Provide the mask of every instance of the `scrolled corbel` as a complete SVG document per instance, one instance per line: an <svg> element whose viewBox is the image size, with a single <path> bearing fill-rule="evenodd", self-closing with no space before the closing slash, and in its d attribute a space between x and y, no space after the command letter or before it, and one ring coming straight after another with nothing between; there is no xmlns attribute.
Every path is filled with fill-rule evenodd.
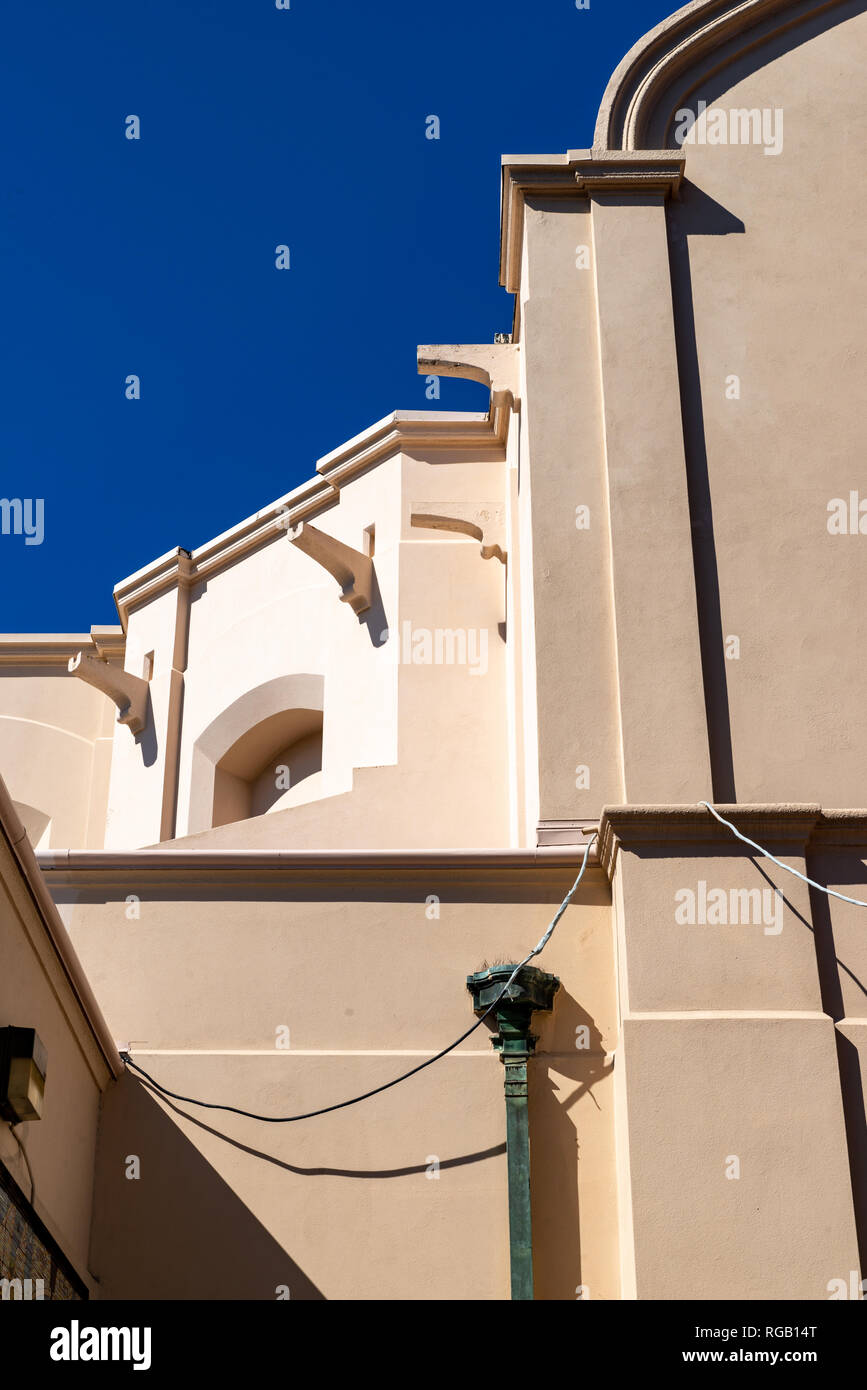
<svg viewBox="0 0 867 1390"><path fill-rule="evenodd" d="M412 527L426 529L443 530L466 535L480 542L480 552L483 559L497 558L505 565L507 558L507 553L503 544L499 519L488 518L475 512L459 515L453 514L463 509L449 503L451 514L424 512L412 512L410 520Z"/></svg>
<svg viewBox="0 0 867 1390"><path fill-rule="evenodd" d="M419 373L462 378L477 381L490 387L492 398L517 408L520 394L520 344L496 342L492 344L459 344L419 345L417 349L417 368Z"/></svg>
<svg viewBox="0 0 867 1390"><path fill-rule="evenodd" d="M306 522L303 521L288 529L288 537L292 544L319 564L331 574L341 587L340 600L349 604L355 614L359 615L371 607L374 577L372 559Z"/></svg>
<svg viewBox="0 0 867 1390"><path fill-rule="evenodd" d="M87 652L79 652L68 661L68 671L104 693L115 703L119 710L117 722L128 727L134 735L141 733L147 724L148 682L142 678L101 660Z"/></svg>

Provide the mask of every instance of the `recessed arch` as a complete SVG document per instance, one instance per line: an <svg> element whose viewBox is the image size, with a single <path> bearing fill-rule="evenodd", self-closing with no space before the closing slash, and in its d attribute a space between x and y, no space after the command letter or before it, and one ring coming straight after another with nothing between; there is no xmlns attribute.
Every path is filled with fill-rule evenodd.
<svg viewBox="0 0 867 1390"><path fill-rule="evenodd" d="M324 678L320 675L301 673L274 678L245 693L218 715L195 740L192 756L188 834L213 828L215 814L223 818L217 824L246 816L268 809L267 788L260 780L267 771L271 759L295 749L296 779L314 770L317 737L321 767L321 744L324 713ZM232 815L233 804L240 814Z"/></svg>

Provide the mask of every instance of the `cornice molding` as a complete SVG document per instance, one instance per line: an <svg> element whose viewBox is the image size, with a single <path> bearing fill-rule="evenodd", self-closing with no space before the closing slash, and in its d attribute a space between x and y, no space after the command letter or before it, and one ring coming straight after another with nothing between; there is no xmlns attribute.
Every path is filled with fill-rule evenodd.
<svg viewBox="0 0 867 1390"><path fill-rule="evenodd" d="M125 648L125 634L120 626L92 627L89 633L77 634L0 634L0 666L36 666L55 667L66 672L69 660L82 651L90 653L105 661L123 663Z"/></svg>
<svg viewBox="0 0 867 1390"><path fill-rule="evenodd" d="M571 150L562 155L503 156L502 164L500 282L511 294L519 292L524 223L524 204L527 197L562 198L586 198L613 195L676 197L684 176L685 156L684 152L665 150L635 151L594 150Z"/></svg>
<svg viewBox="0 0 867 1390"><path fill-rule="evenodd" d="M595 195L608 194L660 195L664 197L677 197L683 179L686 155L680 151L614 151L569 152L568 156L578 192Z"/></svg>
<svg viewBox="0 0 867 1390"><path fill-rule="evenodd" d="M179 547L160 557L149 565L116 585L113 594L124 632L126 632L129 612L137 606L182 583L187 572L186 562L190 559L189 552Z"/></svg>
<svg viewBox="0 0 867 1390"><path fill-rule="evenodd" d="M317 470L337 491L351 479L371 466L396 453L417 450L475 450L498 453L505 449L508 426L508 409L505 403L493 401L489 413L416 412L396 411L318 461Z"/></svg>
<svg viewBox="0 0 867 1390"><path fill-rule="evenodd" d="M590 837L598 833L599 827L598 822L585 820L552 820L540 820L537 825L537 845L542 846L571 845L583 846Z"/></svg>
<svg viewBox="0 0 867 1390"><path fill-rule="evenodd" d="M716 810L752 840L775 853L802 855L813 852L853 850L867 857L867 809L824 809L818 804L783 803L750 805L717 805ZM673 858L702 844L717 848L738 847L744 852L750 853L727 827L719 823L703 805L606 806L603 810L599 827L599 859L610 880L613 874L620 846L630 850L665 848Z"/></svg>
<svg viewBox="0 0 867 1390"><path fill-rule="evenodd" d="M815 14L833 7L840 0L693 0L650 31L627 53L610 79L601 102L594 137L594 149L612 151L638 150L658 143L654 133L656 111L672 84L682 77L687 90L689 70L700 68L702 77L725 66L745 52Z"/></svg>
<svg viewBox="0 0 867 1390"><path fill-rule="evenodd" d="M867 849L867 810L845 810L829 809L823 811L819 821L812 833L809 848L814 851L856 849L863 854Z"/></svg>
<svg viewBox="0 0 867 1390"><path fill-rule="evenodd" d="M325 512L339 500L340 489L364 470L399 452L418 450L473 450L484 456L504 454L509 422L508 402L492 400L490 413L394 412L316 462L317 475L192 552L177 547L114 586L114 598L124 633L133 609L180 585L192 585L210 578L252 551L279 538L298 525Z"/></svg>

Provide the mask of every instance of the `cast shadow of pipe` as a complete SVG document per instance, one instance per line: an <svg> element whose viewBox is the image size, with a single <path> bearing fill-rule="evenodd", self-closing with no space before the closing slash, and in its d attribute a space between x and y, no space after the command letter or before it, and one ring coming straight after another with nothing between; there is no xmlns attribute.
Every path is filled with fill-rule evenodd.
<svg viewBox="0 0 867 1390"><path fill-rule="evenodd" d="M587 1096L601 1110L593 1089L612 1075L613 1063L607 1060L602 1034L587 1011L561 987L557 995L554 1014L543 1034L545 1048L529 1065L529 1109L531 1132L531 1194L533 1233L535 1298L541 1300L574 1300L582 1295L581 1216L579 1198L579 1174L582 1158L574 1108Z"/></svg>

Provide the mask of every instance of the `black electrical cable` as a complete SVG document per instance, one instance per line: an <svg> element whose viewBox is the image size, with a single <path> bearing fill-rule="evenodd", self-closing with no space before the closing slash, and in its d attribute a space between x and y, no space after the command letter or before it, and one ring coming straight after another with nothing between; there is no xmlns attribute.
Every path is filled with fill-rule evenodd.
<svg viewBox="0 0 867 1390"><path fill-rule="evenodd" d="M264 1116L229 1105L205 1102L173 1092L164 1087L133 1061L129 1051L120 1052L121 1059L147 1080L156 1091L172 1099L204 1108L223 1110L266 1123L290 1123L315 1117L357 1104L403 1082L451 1052L475 1031L497 1007L521 969L543 949L580 883L587 866L590 849L596 838L595 834L584 847L584 858L577 878L539 942L516 968L496 999L471 1027L450 1045L402 1075L372 1090L345 1101L302 1114L285 1117Z"/></svg>
<svg viewBox="0 0 867 1390"><path fill-rule="evenodd" d="M267 1123L287 1123L311 1118L356 1104L402 1082L449 1053L474 1032L501 1000L508 987L508 983L495 1002L466 1032L448 1047L418 1065L408 1072L368 1092L345 1101L304 1114L287 1117L270 1117L246 1111L237 1107L201 1101L172 1092L162 1086L132 1060L128 1053L120 1053L122 1060L145 1078L159 1093L176 1100L206 1108L224 1110Z"/></svg>

